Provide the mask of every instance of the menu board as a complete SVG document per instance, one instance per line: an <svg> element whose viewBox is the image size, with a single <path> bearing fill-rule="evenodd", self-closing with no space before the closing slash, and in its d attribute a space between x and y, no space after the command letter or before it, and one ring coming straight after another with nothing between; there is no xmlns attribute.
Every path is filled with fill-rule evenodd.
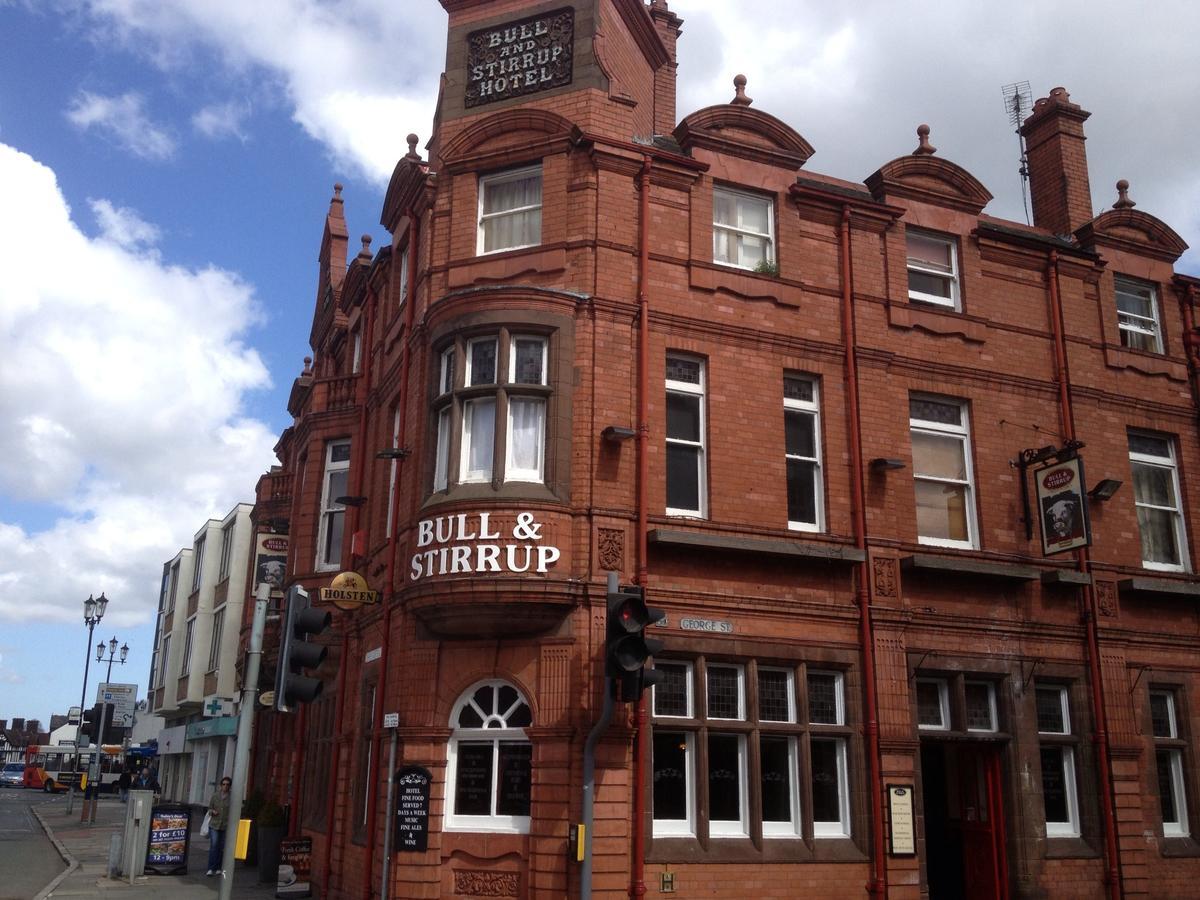
<svg viewBox="0 0 1200 900"><path fill-rule="evenodd" d="M888 784L888 791L890 826L890 851L892 856L910 856L916 853L913 805L913 787L909 784L902 785Z"/></svg>
<svg viewBox="0 0 1200 900"><path fill-rule="evenodd" d="M312 838L307 837L280 841L280 862L278 867L275 897L280 898L311 897L311 872Z"/></svg>
<svg viewBox="0 0 1200 900"><path fill-rule="evenodd" d="M153 806L151 814L150 831L145 864L145 869L149 874L168 875L186 874L190 827L191 811L187 806Z"/></svg>
<svg viewBox="0 0 1200 900"><path fill-rule="evenodd" d="M397 771L395 782L397 794L395 816L395 835L394 849L399 852L424 852L427 848L431 775L428 770L418 766L409 766Z"/></svg>

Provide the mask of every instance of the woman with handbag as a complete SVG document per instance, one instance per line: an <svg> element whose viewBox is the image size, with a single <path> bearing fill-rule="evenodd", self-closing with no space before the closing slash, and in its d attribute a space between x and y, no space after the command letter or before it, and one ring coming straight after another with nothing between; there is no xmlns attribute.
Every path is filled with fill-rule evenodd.
<svg viewBox="0 0 1200 900"><path fill-rule="evenodd" d="M213 795L208 806L207 817L210 842L207 876L212 876L221 870L228 819L230 797L231 779L227 776L220 781L219 789Z"/></svg>

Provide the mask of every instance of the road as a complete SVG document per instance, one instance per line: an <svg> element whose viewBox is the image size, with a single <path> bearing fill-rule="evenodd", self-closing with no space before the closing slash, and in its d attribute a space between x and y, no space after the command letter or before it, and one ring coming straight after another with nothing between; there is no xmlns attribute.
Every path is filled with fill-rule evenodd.
<svg viewBox="0 0 1200 900"><path fill-rule="evenodd" d="M5 875L0 880L0 900L30 900L57 875L67 867L31 811L31 807L40 807L44 813L49 810L59 811L65 803L65 797L61 795L49 796L38 791L16 788L2 788L0 792L0 871Z"/></svg>

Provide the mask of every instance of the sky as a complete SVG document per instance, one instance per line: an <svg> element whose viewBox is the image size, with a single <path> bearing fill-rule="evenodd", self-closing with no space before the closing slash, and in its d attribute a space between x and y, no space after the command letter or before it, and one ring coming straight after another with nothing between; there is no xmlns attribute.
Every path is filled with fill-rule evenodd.
<svg viewBox="0 0 1200 900"><path fill-rule="evenodd" d="M115 635L130 646L129 660L111 679L146 686L161 568L205 523L252 497L256 480L274 461L272 446L289 419L286 398L307 354L323 220L335 181L342 184L353 255L359 234L371 234L376 250L388 240L378 221L388 179L412 131L426 142L445 54L446 13L431 0L0 0L0 338L0 718L48 718L78 703L83 677L83 600L103 592L112 601L92 643ZM1200 5L1181 0L1135 5L1110 2L821 2L817 0L670 0L684 22L679 47L678 115L732 98L734 74L745 73L754 105L793 125L817 150L805 169L860 182L886 162L916 148L916 125L928 122L938 154L967 168L993 193L990 214L1025 222L1015 136L1001 87L1027 80L1036 99L1061 84L1093 117L1085 124L1094 208L1098 214L1116 200L1115 181L1126 178L1139 209L1164 219L1192 247L1176 267L1200 275L1199 60L1191 43L1200 28Z"/></svg>

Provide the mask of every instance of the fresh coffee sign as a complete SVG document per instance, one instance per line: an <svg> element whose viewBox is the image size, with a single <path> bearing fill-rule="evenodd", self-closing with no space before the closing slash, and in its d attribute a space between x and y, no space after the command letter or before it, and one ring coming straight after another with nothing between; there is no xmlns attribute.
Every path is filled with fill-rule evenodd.
<svg viewBox="0 0 1200 900"><path fill-rule="evenodd" d="M572 79L574 9L568 8L469 33L468 40L467 81L465 106L469 108L497 101L538 92L570 83Z"/></svg>

